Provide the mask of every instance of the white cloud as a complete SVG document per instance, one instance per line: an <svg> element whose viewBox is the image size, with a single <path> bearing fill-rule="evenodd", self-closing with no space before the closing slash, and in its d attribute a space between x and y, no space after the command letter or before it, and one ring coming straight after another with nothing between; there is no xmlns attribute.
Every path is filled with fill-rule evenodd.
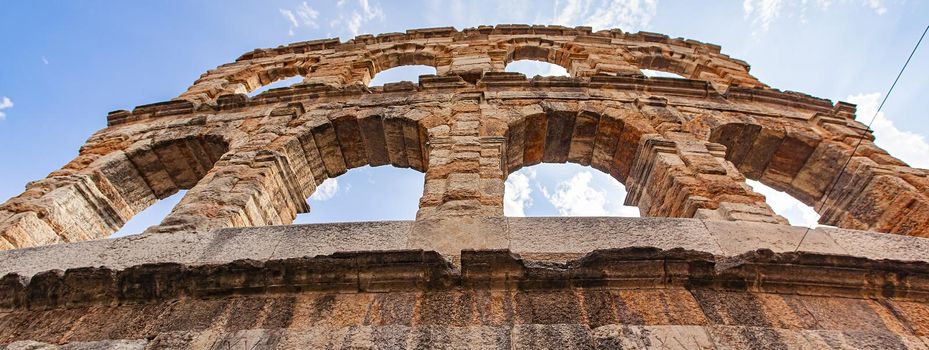
<svg viewBox="0 0 929 350"><path fill-rule="evenodd" d="M782 15L789 18L793 16L795 12L799 12L799 19L802 24L806 22L806 14L810 1L806 0L786 0L743 0L743 11L746 18L751 19L753 24L759 26L762 31L767 31L774 22ZM887 12L882 0L840 0L836 2L843 5L856 2L860 5L870 9L876 14L881 15ZM832 0L815 0L816 6L822 11L828 10L835 2Z"/></svg>
<svg viewBox="0 0 929 350"><path fill-rule="evenodd" d="M646 69L640 69L642 74L648 77L658 77L671 78L684 79L684 77L678 74L674 73L654 70Z"/></svg>
<svg viewBox="0 0 929 350"><path fill-rule="evenodd" d="M872 9L873 11L879 15L885 14L887 10L886 8L883 4L881 0L866 0L865 2L866 6Z"/></svg>
<svg viewBox="0 0 929 350"><path fill-rule="evenodd" d="M580 171L568 180L559 182L556 186L554 193L550 193L545 187L540 187L543 194L556 209L561 216L638 216L637 208L625 207L609 202L606 190L593 188L591 184L593 177L589 171Z"/></svg>
<svg viewBox="0 0 929 350"><path fill-rule="evenodd" d="M507 65L505 70L508 72L516 72L524 74L529 78L531 78L537 75L542 76L570 76L565 68L558 65L538 61L526 60L520 60L518 61L514 61Z"/></svg>
<svg viewBox="0 0 929 350"><path fill-rule="evenodd" d="M551 20L551 23L568 26L591 26L595 30L618 28L627 31L636 31L647 27L657 10L657 0L567 0L555 2L554 11L554 16Z"/></svg>
<svg viewBox="0 0 929 350"><path fill-rule="evenodd" d="M532 199L530 195L532 191L529 184L530 178L534 178L534 170L528 175L521 170L510 175L505 182L504 211L506 216L525 217L525 208L532 206Z"/></svg>
<svg viewBox="0 0 929 350"><path fill-rule="evenodd" d="M292 10L279 9L280 13L290 22L292 28L293 27L299 27L299 23L296 19L295 15L294 14Z"/></svg>
<svg viewBox="0 0 929 350"><path fill-rule="evenodd" d="M353 12L350 19L348 20L347 25L349 30L353 36L357 36L360 32L363 21L363 17L357 12Z"/></svg>
<svg viewBox="0 0 929 350"><path fill-rule="evenodd" d="M383 13L379 7L375 6L371 6L368 0L358 0L361 12L355 11L353 12L348 24L349 30L356 36L362 33L362 26L367 22L377 18L384 19Z"/></svg>
<svg viewBox="0 0 929 350"><path fill-rule="evenodd" d="M754 191L766 196L766 202L776 214L783 216L794 226L817 227L820 215L816 213L813 208L804 204L788 194L769 187L757 181L751 180L747 180L747 184L752 187Z"/></svg>
<svg viewBox="0 0 929 350"><path fill-rule="evenodd" d="M875 144L883 148L892 155L906 162L913 167L924 168L929 168L929 144L923 135L898 129L886 116L883 111L874 116L880 102L881 93L849 95L845 100L857 105L857 117L863 123L868 124L873 116L874 118L872 128L875 138Z"/></svg>
<svg viewBox="0 0 929 350"><path fill-rule="evenodd" d="M318 28L317 19L320 13L307 4L305 1L294 10L296 11L287 9L279 9L279 11L284 18L289 22L290 26L288 33L291 37L295 34L295 29L304 26L315 28Z"/></svg>
<svg viewBox="0 0 929 350"><path fill-rule="evenodd" d="M316 28L318 27L316 20L319 16L319 12L309 6L307 2L303 2L297 9L297 14L300 19L304 25Z"/></svg>
<svg viewBox="0 0 929 350"><path fill-rule="evenodd" d="M779 17L784 4L783 0L743 0L743 10L746 17L754 16L753 23L760 24L763 31L767 31L774 20Z"/></svg>
<svg viewBox="0 0 929 350"><path fill-rule="evenodd" d="M1 120L5 119L6 115L2 110L6 109L11 108L13 107L13 103L10 98L9 98L5 96L0 99L0 120Z"/></svg>
<svg viewBox="0 0 929 350"><path fill-rule="evenodd" d="M311 200L321 201L325 201L330 199L334 197L338 192L339 188L338 180L334 178L330 178L325 180L322 184L317 187L315 191L310 197Z"/></svg>
<svg viewBox="0 0 929 350"><path fill-rule="evenodd" d="M330 27L335 28L344 24L352 35L355 36L362 34L364 25L372 20L376 19L385 20L384 13L378 5L370 3L368 0L358 0L355 10L341 12L336 20L334 19L329 22ZM339 1L336 6L341 9L345 7L346 1Z"/></svg>

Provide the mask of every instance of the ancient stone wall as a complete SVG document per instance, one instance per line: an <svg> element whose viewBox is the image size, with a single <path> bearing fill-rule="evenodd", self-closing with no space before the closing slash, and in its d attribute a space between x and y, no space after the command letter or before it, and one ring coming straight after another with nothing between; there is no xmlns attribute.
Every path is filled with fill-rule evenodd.
<svg viewBox="0 0 929 350"><path fill-rule="evenodd" d="M310 211L305 201L322 181L363 165L408 167L426 174L417 220L439 224L458 218L501 217L505 176L519 168L543 162L589 165L611 175L630 189L626 204L638 206L643 216L705 218L787 224L743 180L756 179L776 189L786 191L822 214L822 223L840 227L913 235L929 235L929 171L911 168L873 144L873 137L855 117L854 106L769 88L750 75L748 64L721 54L718 46L650 33L594 32L584 27L502 25L467 29L438 28L360 37L346 42L319 40L254 51L206 73L175 100L109 113L108 127L94 134L71 162L42 180L28 184L24 193L0 205L0 248L7 249L107 237L136 213L179 190L189 191L164 221L146 232L205 232L219 228L291 223L298 213ZM434 65L439 75L422 76L417 83L404 82L369 88L365 85L380 71L408 64ZM562 65L572 77L528 77L503 71L507 63L523 58ZM245 93L290 76L304 76L304 83L248 97ZM644 78L639 69L653 69L678 73L687 79ZM865 139L847 168L841 169L861 134ZM834 180L836 191L824 193Z"/></svg>
<svg viewBox="0 0 929 350"><path fill-rule="evenodd" d="M205 234L182 233L141 235L0 252L0 349L279 349L436 348L506 349L925 349L929 348L929 239L821 227L804 236L803 228L776 224L664 218L503 218L493 224L504 238L500 245L464 250L454 263L431 249L418 248L414 227L422 222L387 222L273 226L225 229Z"/></svg>
<svg viewBox="0 0 929 350"><path fill-rule="evenodd" d="M501 348L611 349L616 348L817 348L929 349L929 238L929 231L929 170L911 168L873 144L873 136L855 117L855 106L769 88L748 73L749 65L721 54L718 46L654 34L544 26L506 25L465 29L437 28L354 38L350 41L320 40L254 51L208 72L176 99L108 114L108 127L92 135L75 159L0 207L0 349L81 349ZM508 218L503 215L504 180L513 171L542 162L585 164L608 174L628 187L627 204L638 206L643 218ZM426 174L416 221L287 226L309 209L306 200L323 181L364 165L407 167ZM790 227L744 182L748 177L787 192L822 213L822 222L841 229ZM139 235L101 241L146 207L181 190L188 193L162 222ZM438 74L378 87L366 86L377 72L411 63L435 66ZM524 58L565 66L572 77L533 77L504 72L506 64ZM303 76L305 82L249 97L246 93L290 76ZM640 68L674 72L686 79L644 77Z"/></svg>

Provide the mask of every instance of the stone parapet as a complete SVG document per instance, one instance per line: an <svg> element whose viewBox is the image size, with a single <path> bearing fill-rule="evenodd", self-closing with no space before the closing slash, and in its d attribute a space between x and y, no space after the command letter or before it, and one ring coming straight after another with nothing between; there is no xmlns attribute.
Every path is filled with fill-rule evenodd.
<svg viewBox="0 0 929 350"><path fill-rule="evenodd" d="M275 226L220 230L205 234L155 234L0 252L0 348L9 349L35 347L81 349L105 347L194 349L243 345L260 349L374 347L388 343L397 349L468 343L477 348L533 348L545 343L567 348L651 347L671 342L685 348L755 348L779 344L787 347L866 348L871 344L908 349L924 349L929 331L921 321L929 309L929 259L926 239L837 229L815 229L804 236L803 228L772 224L686 219L612 218L508 218L500 224L505 243L503 249L465 249L454 259L416 247L414 221Z"/></svg>
<svg viewBox="0 0 929 350"><path fill-rule="evenodd" d="M822 254L857 256L874 260L929 261L929 239L823 227L812 229L777 224L710 220L662 218L587 218L578 217L536 218L503 217L461 220L452 225L464 236L480 242L497 242L483 246L465 240L442 227L435 227L426 222L403 221L273 226L223 229L205 233L144 234L115 239L98 240L0 252L0 276L13 273L28 277L44 271L99 267L117 270L145 264L171 263L191 266L228 263L241 259L264 261L330 255L338 252L416 250L437 251L455 263L463 250L506 250L530 260L562 262L579 258L595 250L631 247L653 247L667 250L677 248L708 253L720 257L731 257L761 249L767 249L777 253L798 251ZM449 237L444 243L422 238L418 233Z"/></svg>

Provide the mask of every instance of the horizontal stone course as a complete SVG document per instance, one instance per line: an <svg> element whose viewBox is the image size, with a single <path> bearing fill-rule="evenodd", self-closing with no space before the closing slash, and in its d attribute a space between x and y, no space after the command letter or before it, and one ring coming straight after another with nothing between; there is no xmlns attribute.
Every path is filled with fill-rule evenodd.
<svg viewBox="0 0 929 350"><path fill-rule="evenodd" d="M29 277L39 272L84 267L106 267L116 270L147 263L178 263L188 265L226 263L240 259L250 259L258 261L327 255L339 252L416 249L438 250L444 254L455 255L466 249L508 249L515 253L545 260L567 261L599 249L634 247L681 248L709 253L720 257L735 256L759 249L769 249L775 252L791 252L800 244L800 251L842 255L846 254L874 259L929 262L929 239L869 232L829 228L812 229L804 236L806 228L762 223L738 223L709 220L662 218L616 218L598 217L520 218L511 217L466 220L457 222L458 228L468 240L448 239L440 245L430 238L429 227L425 222L421 233L414 232L413 222L407 221L295 225L221 229L207 234L149 234L6 251L0 251L0 276L13 273ZM477 246L473 242L490 242L498 242L488 246Z"/></svg>

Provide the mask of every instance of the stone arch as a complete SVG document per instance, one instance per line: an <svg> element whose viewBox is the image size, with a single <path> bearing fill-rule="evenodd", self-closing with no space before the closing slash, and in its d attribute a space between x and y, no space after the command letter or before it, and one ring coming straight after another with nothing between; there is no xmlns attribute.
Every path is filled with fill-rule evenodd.
<svg viewBox="0 0 929 350"><path fill-rule="evenodd" d="M227 91L237 93L249 93L269 84L298 76L305 76L309 73L311 64L319 61L319 57L312 57L299 60L284 60L277 62L251 65L247 69L243 69L234 74L229 76L224 84Z"/></svg>
<svg viewBox="0 0 929 350"><path fill-rule="evenodd" d="M745 178L724 158L724 146L699 140L686 133L671 131L658 131L652 125L648 111L632 105L589 105L578 107L565 103L544 102L523 108L520 116L509 122L504 136L507 144L505 172L509 174L523 167L540 163L574 163L590 166L610 175L625 186L629 192L624 204L639 206L642 216L695 217L729 220L742 220L786 223L785 219L774 214L764 202L764 198L744 183Z"/></svg>
<svg viewBox="0 0 929 350"><path fill-rule="evenodd" d="M505 53L501 59L499 70L502 71L505 66L512 62L520 60L530 60L543 62L557 65L566 69L571 76L576 76L579 69L585 69L591 65L587 61L588 55L582 47L568 43L563 43L539 37L519 37L499 42L495 46Z"/></svg>
<svg viewBox="0 0 929 350"><path fill-rule="evenodd" d="M813 207L820 216L819 223L846 228L907 233L921 233L929 226L923 213L929 202L929 197L920 192L922 181L917 177L902 176L893 172L906 166L873 144L871 135L866 135L854 156L849 159L861 133L838 119L820 115L814 118L823 129L813 130L814 126L744 116L722 120L708 129L707 139L727 146L726 157L749 178L757 180L770 187L787 193L805 204Z"/></svg>
<svg viewBox="0 0 929 350"><path fill-rule="evenodd" d="M700 78L698 73L702 71L709 71L709 69L694 62L693 58L679 52L669 51L657 46L647 46L629 48L631 63L640 69L646 69L677 74L689 79L706 80Z"/></svg>
<svg viewBox="0 0 929 350"><path fill-rule="evenodd" d="M733 163L747 178L758 181L772 188L789 194L804 204L814 206L838 172L841 162L838 157L844 147L823 139L814 131L801 127L762 123L744 116L739 120L729 121L713 127L709 131L708 140L726 146L726 159Z"/></svg>
<svg viewBox="0 0 929 350"><path fill-rule="evenodd" d="M298 75L289 77L277 80L269 84L260 87L249 92L247 95L248 98L254 98L259 95L272 90L284 88L292 87L303 82L305 77Z"/></svg>
<svg viewBox="0 0 929 350"><path fill-rule="evenodd" d="M317 180L337 176L350 169L366 165L376 166L389 165L425 172L427 163L425 153L426 133L423 127L415 120L382 111L372 111L363 113L341 112L332 114L324 120L309 126L299 134L298 138L310 158L320 158L321 165L312 167L313 174L319 174Z"/></svg>
<svg viewBox="0 0 929 350"><path fill-rule="evenodd" d="M350 67L341 68L351 70L350 76L345 83L357 83L367 85L377 74L386 70L403 66L418 65L433 67L438 72L444 66L448 66L451 59L450 50L442 45L426 45L410 42L402 42L385 47L363 50L358 59L352 63ZM324 68L310 75L317 75L332 68Z"/></svg>
<svg viewBox="0 0 929 350"><path fill-rule="evenodd" d="M315 110L305 114L292 107L270 113L280 117L284 112L305 116L307 121L275 137L266 134L232 148L228 153L206 177L186 194L179 205L156 227L151 228L146 232L173 232L181 230L192 232L206 232L217 228L289 224L300 214L310 210L306 201L323 181L343 174L350 169L368 165L374 166L389 165L425 172L427 157L424 152L426 143L425 131L416 118L404 113L382 110Z"/></svg>
<svg viewBox="0 0 929 350"><path fill-rule="evenodd" d="M569 162L592 167L612 176L624 184L634 161L636 152L643 135L654 132L641 115L631 109L625 109L620 106L604 108L576 108L546 104L541 104L524 109L524 115L517 119L509 122L505 135L507 142L506 170L508 174L518 170L523 167L543 163L562 163Z"/></svg>
<svg viewBox="0 0 929 350"><path fill-rule="evenodd" d="M644 45L629 45L623 47L621 56L625 62L638 68L677 74L687 79L707 81L720 90L724 90L729 86L737 86L749 88L764 88L768 87L747 73L750 67L745 62L730 58L717 52L711 52L709 47L697 46L685 48L670 48L662 45L650 44ZM718 51L718 47L714 49Z"/></svg>
<svg viewBox="0 0 929 350"><path fill-rule="evenodd" d="M0 206L0 237L18 247L103 238L117 231L132 217L157 201L167 197L181 189L188 189L197 184L227 151L229 145L222 136L209 134L187 134L187 135L140 141L122 150L111 151L98 157L86 165L72 164L42 180L30 184L24 193Z"/></svg>
<svg viewBox="0 0 929 350"><path fill-rule="evenodd" d="M160 200L172 195L180 190L189 190L199 182L213 166L229 149L229 145L222 136L208 134L206 135L190 135L179 138L155 140L140 143L132 146L125 151L126 157L138 173L139 177L145 184L156 200ZM146 196L140 196L133 183L114 182L114 186L119 190L130 206L141 207L137 212L154 203Z"/></svg>

